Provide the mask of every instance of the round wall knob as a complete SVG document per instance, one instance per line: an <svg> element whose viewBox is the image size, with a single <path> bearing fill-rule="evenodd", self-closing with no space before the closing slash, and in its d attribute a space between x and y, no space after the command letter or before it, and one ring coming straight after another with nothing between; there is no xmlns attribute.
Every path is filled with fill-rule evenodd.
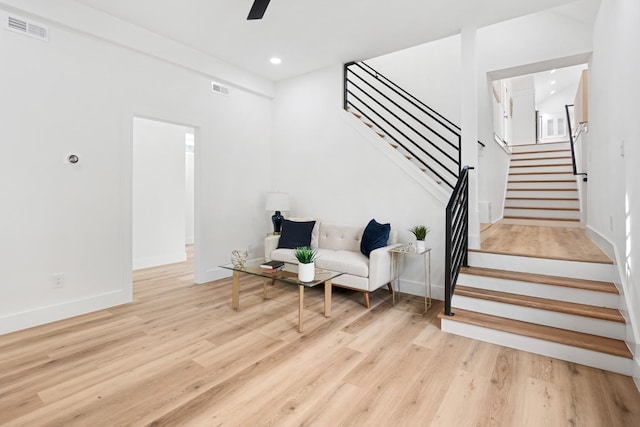
<svg viewBox="0 0 640 427"><path fill-rule="evenodd" d="M77 155L73 154L72 154L68 156L68 161L72 164L78 163L79 161L79 157Z"/></svg>

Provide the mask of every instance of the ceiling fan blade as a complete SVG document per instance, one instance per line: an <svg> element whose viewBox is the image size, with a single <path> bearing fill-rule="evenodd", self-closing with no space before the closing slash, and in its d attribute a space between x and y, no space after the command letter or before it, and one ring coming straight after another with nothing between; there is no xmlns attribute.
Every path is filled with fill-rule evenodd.
<svg viewBox="0 0 640 427"><path fill-rule="evenodd" d="M269 4L270 0L254 0L254 2L247 18L249 20L253 20L262 19L267 7Z"/></svg>

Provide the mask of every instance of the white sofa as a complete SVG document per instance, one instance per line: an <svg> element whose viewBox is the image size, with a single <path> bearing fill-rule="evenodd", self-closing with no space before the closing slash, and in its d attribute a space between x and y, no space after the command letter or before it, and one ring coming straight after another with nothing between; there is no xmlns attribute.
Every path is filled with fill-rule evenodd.
<svg viewBox="0 0 640 427"><path fill-rule="evenodd" d="M387 284L390 292L392 292L391 281L391 256L389 249L396 246L396 234L392 228L389 238L390 245L372 251L369 258L361 253L360 244L365 227L337 224L330 224L317 222L312 230L311 247L317 250L315 264L317 268L325 269L346 273L332 280L333 285L363 292L365 307L370 308L369 293ZM285 262L290 265L298 264L294 254L294 249L278 249L279 234L265 237L265 259Z"/></svg>

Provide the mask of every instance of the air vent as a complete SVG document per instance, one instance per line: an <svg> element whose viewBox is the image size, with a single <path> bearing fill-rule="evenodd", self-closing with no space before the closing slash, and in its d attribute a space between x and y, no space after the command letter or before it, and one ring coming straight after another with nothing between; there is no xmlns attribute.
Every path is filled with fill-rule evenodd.
<svg viewBox="0 0 640 427"><path fill-rule="evenodd" d="M48 41L49 33L49 29L42 25L14 15L15 16L8 16L7 25L7 29L11 31L36 38L44 41Z"/></svg>
<svg viewBox="0 0 640 427"><path fill-rule="evenodd" d="M230 95L229 94L229 89L226 87L220 84L215 82L211 82L211 91L218 94L226 96Z"/></svg>

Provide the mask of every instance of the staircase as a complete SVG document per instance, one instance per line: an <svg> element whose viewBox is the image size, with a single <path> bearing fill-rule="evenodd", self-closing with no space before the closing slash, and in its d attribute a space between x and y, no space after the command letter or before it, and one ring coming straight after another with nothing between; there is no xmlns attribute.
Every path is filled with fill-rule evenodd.
<svg viewBox="0 0 640 427"><path fill-rule="evenodd" d="M462 268L452 300L453 316L440 315L442 330L452 333L534 353L611 371L630 376L633 368L632 355L625 342L626 330L625 320L618 309L620 297L612 281L616 273L613 264L591 262L559 260L469 251L469 267Z"/></svg>
<svg viewBox="0 0 640 427"><path fill-rule="evenodd" d="M508 224L567 227L581 227L580 213L577 183L573 174L571 153L569 142L513 146L510 164L503 219L503 223Z"/></svg>

